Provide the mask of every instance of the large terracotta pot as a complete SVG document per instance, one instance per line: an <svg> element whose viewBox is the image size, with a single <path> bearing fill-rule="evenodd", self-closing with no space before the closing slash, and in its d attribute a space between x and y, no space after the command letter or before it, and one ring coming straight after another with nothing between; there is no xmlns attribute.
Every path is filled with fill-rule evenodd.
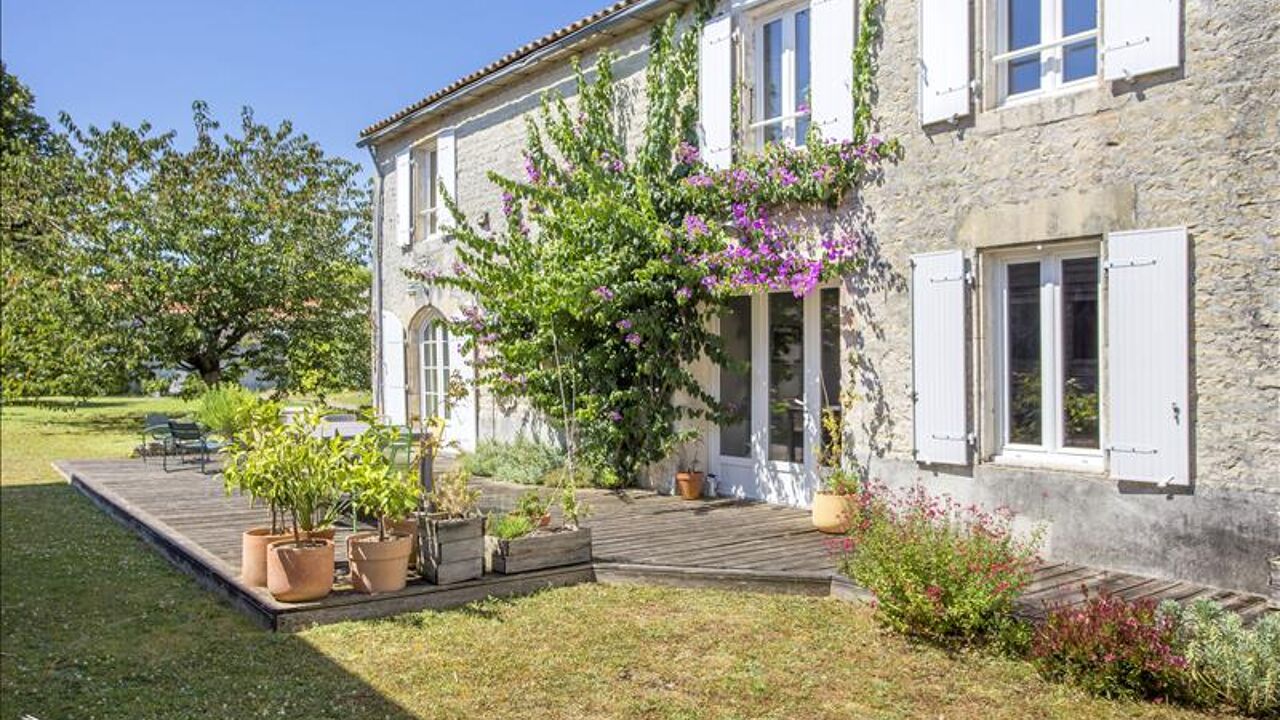
<svg viewBox="0 0 1280 720"><path fill-rule="evenodd" d="M391 533L386 540L379 541L377 532L363 532L348 536L347 543L351 582L357 591L369 593L395 592L405 587L409 559L413 545L411 535Z"/></svg>
<svg viewBox="0 0 1280 720"><path fill-rule="evenodd" d="M412 547L410 556L409 565L412 568L416 568L419 544L419 526L417 517L411 517L398 521L392 521L389 526L388 531L400 534L410 535Z"/></svg>
<svg viewBox="0 0 1280 720"><path fill-rule="evenodd" d="M695 500L700 498L703 492L704 478L704 473L700 472L677 472L676 477L677 489L681 497L686 500Z"/></svg>
<svg viewBox="0 0 1280 720"><path fill-rule="evenodd" d="M242 534L242 544L241 579L248 585L256 587L265 586L267 581L267 547L271 543L292 538L291 534L287 532L273 534L269 527L251 529Z"/></svg>
<svg viewBox="0 0 1280 720"><path fill-rule="evenodd" d="M299 602L322 599L332 591L335 558L333 541L320 539L303 540L300 545L291 540L280 541L269 544L267 552L267 588L276 599L283 602Z"/></svg>
<svg viewBox="0 0 1280 720"><path fill-rule="evenodd" d="M824 533L841 534L847 532L851 524L853 514L852 510L855 500L853 495L819 492L814 495L812 506L812 522L815 528Z"/></svg>

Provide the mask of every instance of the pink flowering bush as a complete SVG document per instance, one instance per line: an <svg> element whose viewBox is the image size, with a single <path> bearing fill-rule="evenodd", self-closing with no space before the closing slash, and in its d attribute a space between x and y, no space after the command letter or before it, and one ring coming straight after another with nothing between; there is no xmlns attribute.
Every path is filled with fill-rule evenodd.
<svg viewBox="0 0 1280 720"><path fill-rule="evenodd" d="M991 639L1012 621L1013 601L1030 579L1039 543L1039 534L1025 541L1013 537L1009 512L986 513L974 506L963 507L948 498L935 498L918 486L904 493L889 493L879 486L868 486L861 494L857 518L841 562L841 571L874 593L878 614L887 625L901 632L937 642L959 641L967 642Z"/></svg>
<svg viewBox="0 0 1280 720"><path fill-rule="evenodd" d="M1052 679L1069 681L1095 694L1107 697L1168 699L1185 685L1186 660L1178 651L1177 623L1172 616L1158 612L1156 602L1148 599L1131 602L1117 596L1104 594L1087 598L1082 605L1054 609L1036 633L1032 645L1032 659L1042 673Z"/></svg>

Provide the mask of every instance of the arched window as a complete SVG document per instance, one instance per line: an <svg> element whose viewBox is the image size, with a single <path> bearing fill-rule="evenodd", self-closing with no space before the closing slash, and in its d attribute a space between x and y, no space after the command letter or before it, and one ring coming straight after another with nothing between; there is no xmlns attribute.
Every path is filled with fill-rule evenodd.
<svg viewBox="0 0 1280 720"><path fill-rule="evenodd" d="M420 417L424 419L437 416L448 419L450 415L450 407L446 401L450 371L449 361L450 351L450 340L448 328L441 322L438 316L426 320L421 324L417 339L419 357Z"/></svg>

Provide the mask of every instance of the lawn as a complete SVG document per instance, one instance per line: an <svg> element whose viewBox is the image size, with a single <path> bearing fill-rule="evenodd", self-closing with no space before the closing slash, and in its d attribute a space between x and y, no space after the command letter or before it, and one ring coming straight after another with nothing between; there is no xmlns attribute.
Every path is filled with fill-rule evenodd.
<svg viewBox="0 0 1280 720"><path fill-rule="evenodd" d="M348 718L470 717L611 718L916 718L1191 718L1203 715L1149 704L1106 702L1039 679L1026 663L915 646L877 627L870 611L833 600L635 587L582 586L551 591L518 600L482 602L456 611L412 613L388 620L342 623L291 635L274 635L256 629L91 506L45 467L51 458L124 455L132 443L138 417L146 410L181 411L179 401L112 400L73 412L29 406L4 407L0 566L3 641L0 656L0 718L214 718L233 717Z"/></svg>

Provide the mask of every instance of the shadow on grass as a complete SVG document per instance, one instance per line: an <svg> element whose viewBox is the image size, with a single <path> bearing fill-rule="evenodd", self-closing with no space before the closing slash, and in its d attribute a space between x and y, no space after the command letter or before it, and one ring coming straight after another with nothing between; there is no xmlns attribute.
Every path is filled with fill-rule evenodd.
<svg viewBox="0 0 1280 720"><path fill-rule="evenodd" d="M3 680L6 712L41 717L223 717L233 708L235 716L282 715L319 718L377 717L398 720L415 716L309 644L304 637L264 632L173 568L136 537L104 515L67 485L31 485L0 488L0 601L3 605Z"/></svg>

